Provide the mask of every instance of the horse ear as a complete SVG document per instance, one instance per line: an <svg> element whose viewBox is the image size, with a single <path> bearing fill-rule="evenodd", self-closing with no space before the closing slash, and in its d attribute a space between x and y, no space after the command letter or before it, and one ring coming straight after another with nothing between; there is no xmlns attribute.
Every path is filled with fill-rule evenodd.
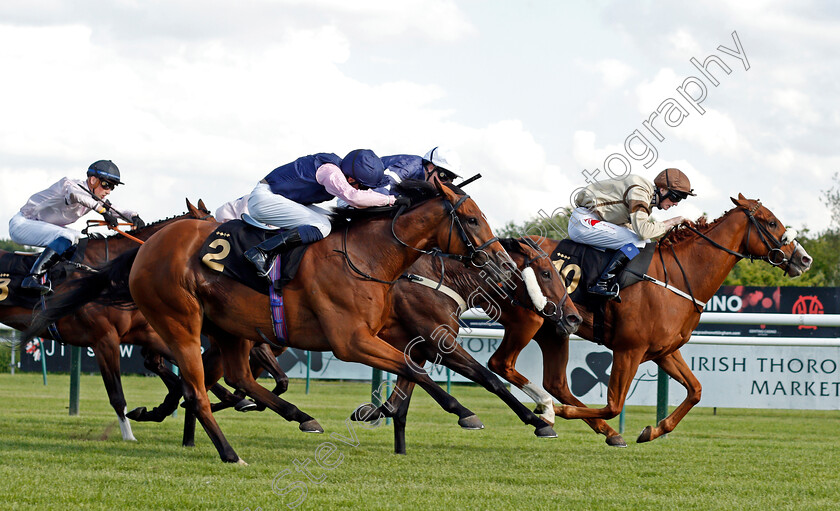
<svg viewBox="0 0 840 511"><path fill-rule="evenodd" d="M748 199L747 199L742 195L744 194L739 193L739 195L738 199L737 199L730 197L731 201L737 206L747 208L747 203Z"/></svg>
<svg viewBox="0 0 840 511"><path fill-rule="evenodd" d="M197 208L190 202L188 198L184 200L186 200L187 209L190 214L197 218L199 217Z"/></svg>
<svg viewBox="0 0 840 511"><path fill-rule="evenodd" d="M209 211L206 207L204 203L203 204L203 199L199 199L198 202L198 209L202 210L203 211Z"/></svg>

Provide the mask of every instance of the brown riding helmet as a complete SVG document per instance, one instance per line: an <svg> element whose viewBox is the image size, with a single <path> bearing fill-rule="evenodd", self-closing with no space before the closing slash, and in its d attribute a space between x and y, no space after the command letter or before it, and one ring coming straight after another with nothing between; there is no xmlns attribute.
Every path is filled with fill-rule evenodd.
<svg viewBox="0 0 840 511"><path fill-rule="evenodd" d="M654 184L658 187L678 192L687 196L687 195L696 196L691 187L688 177L681 171L675 168L668 168L659 173L654 180Z"/></svg>

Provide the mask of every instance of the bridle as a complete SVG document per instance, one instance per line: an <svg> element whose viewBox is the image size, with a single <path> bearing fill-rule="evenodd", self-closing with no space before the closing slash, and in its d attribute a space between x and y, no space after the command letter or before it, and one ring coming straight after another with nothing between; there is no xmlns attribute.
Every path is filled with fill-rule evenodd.
<svg viewBox="0 0 840 511"><path fill-rule="evenodd" d="M758 260L765 261L774 266L778 266L787 272L790 264L790 258L787 257L781 247L787 244L794 243L798 244L793 236L789 240L786 233L782 236L783 240L778 239L763 225L754 217L755 213L761 206L760 201L757 201L755 206L749 209L744 208L740 208L747 216L749 220L747 231L745 246L749 247L750 238L753 227L765 247L768 251L766 255L762 256L756 256L752 254L744 254L727 248L722 246L689 224L685 224L687 228L701 237L717 248L722 250L741 259ZM782 258L775 257L776 253Z"/></svg>
<svg viewBox="0 0 840 511"><path fill-rule="evenodd" d="M402 241L396 233L395 226L397 220L409 207L401 204L392 219L391 230L393 237L403 246L432 257L441 258L441 283L443 279L443 269L442 258L448 258L478 267L485 266L476 262L479 255L484 254L488 262L489 258L484 251L487 247L498 241L498 237L494 237L477 247L470 239L457 213L458 210L470 196L465 194L454 204L442 196L446 211L450 218L449 230L447 244L447 251L451 245L453 232L455 230L467 249L467 255L462 255L445 252L438 248L427 250L416 248ZM349 223L345 229L342 250L334 250L343 255L351 270L367 280L391 285L400 280L401 276L392 281L388 281L376 278L366 273L354 265L349 256L346 245L349 228Z"/></svg>
<svg viewBox="0 0 840 511"><path fill-rule="evenodd" d="M564 285L564 294L558 305L546 298L546 304L541 311L536 309L535 305L528 306L513 295L513 290L506 281L502 283L503 288L511 297L512 303L521 307L532 310L546 318L553 318L559 311L563 309L569 297ZM544 258L548 258L548 254L541 250L537 249L537 255L525 261L522 267L528 267L535 262Z"/></svg>

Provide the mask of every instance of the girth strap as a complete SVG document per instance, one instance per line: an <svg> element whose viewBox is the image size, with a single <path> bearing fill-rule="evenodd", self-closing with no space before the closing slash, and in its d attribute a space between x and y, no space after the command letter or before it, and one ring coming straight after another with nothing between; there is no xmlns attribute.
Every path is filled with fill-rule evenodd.
<svg viewBox="0 0 840 511"><path fill-rule="evenodd" d="M407 273L402 276L410 281L430 288L439 291L455 301L459 308L459 313L465 312L468 308L467 302L456 291L451 288L433 280L414 274Z"/></svg>

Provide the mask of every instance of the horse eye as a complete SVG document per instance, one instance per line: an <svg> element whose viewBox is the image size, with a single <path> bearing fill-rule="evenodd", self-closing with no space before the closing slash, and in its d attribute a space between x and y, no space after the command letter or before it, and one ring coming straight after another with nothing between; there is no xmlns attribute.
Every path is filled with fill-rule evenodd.
<svg viewBox="0 0 840 511"><path fill-rule="evenodd" d="M477 226L478 224L478 220L474 217L469 217L467 221L468 224L472 226Z"/></svg>
<svg viewBox="0 0 840 511"><path fill-rule="evenodd" d="M541 272L541 276L546 279L550 279L551 277L551 272L546 270L545 270Z"/></svg>
<svg viewBox="0 0 840 511"><path fill-rule="evenodd" d="M769 227L773 229L775 229L777 227L777 223L774 221L770 221L768 224Z"/></svg>

